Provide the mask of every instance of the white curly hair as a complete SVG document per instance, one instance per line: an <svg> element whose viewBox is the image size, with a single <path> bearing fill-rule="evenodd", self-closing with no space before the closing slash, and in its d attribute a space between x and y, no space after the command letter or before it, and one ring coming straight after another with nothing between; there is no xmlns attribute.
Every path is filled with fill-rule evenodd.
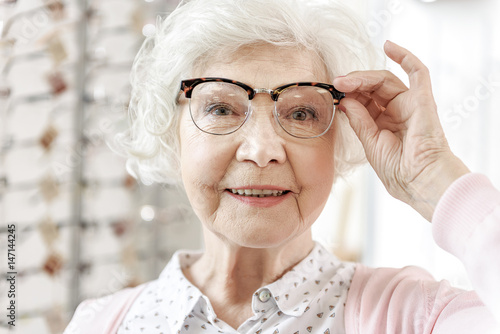
<svg viewBox="0 0 500 334"><path fill-rule="evenodd" d="M180 184L178 121L180 117L178 102L181 80L190 78L193 71L211 59L214 54L227 53L231 54L244 46L266 43L281 47L299 47L314 51L324 63L329 79L356 70L373 69L378 63L378 54L370 42L364 26L346 6L339 1L326 0L183 0L176 9L164 19L159 17L154 34L146 38L135 59L131 73L132 92L129 106L130 126L127 131L119 134L116 138L120 151L126 155L128 172L145 183ZM344 114L337 112L335 125L336 137L334 176L343 176L354 166L364 160L364 153Z"/></svg>

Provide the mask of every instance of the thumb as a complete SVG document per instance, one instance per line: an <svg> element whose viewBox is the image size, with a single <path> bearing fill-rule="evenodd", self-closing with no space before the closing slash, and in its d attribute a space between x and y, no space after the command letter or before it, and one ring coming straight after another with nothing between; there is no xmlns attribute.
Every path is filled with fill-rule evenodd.
<svg viewBox="0 0 500 334"><path fill-rule="evenodd" d="M352 128L361 142L366 152L372 151L376 142L376 137L378 133L378 127L374 120L370 115L367 109L357 100L350 98L343 98L338 108L343 111L346 115Z"/></svg>

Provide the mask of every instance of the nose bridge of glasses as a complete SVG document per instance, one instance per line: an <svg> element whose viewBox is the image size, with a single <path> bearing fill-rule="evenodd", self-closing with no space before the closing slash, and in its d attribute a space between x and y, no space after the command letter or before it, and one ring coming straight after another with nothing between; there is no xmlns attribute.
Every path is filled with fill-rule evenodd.
<svg viewBox="0 0 500 334"><path fill-rule="evenodd" d="M250 101L250 115L246 118L245 123L246 123L240 130L244 137L251 141L255 144L258 143L262 144L262 147L271 146L273 145L269 142L277 141L275 136L280 135L281 128L273 112L270 112L270 102L254 104L254 101ZM272 110L274 110L273 106Z"/></svg>
<svg viewBox="0 0 500 334"><path fill-rule="evenodd" d="M266 88L256 88L255 90L254 88L254 93L251 99L252 99L258 94L268 94L274 101L274 95L275 97L274 90Z"/></svg>
<svg viewBox="0 0 500 334"><path fill-rule="evenodd" d="M271 110L274 111L275 107L275 101L273 96L274 94L274 90L265 88L258 88L254 90L254 96L249 100L249 104L250 108L256 114L252 117L256 120L264 117L265 120L269 114L268 112ZM269 94L269 97L265 96Z"/></svg>
<svg viewBox="0 0 500 334"><path fill-rule="evenodd" d="M263 130L268 131L273 127L276 132L276 124L274 124L275 120L274 111L274 104L275 102L272 98L274 92L273 90L265 88L254 89L255 97L249 100L249 107L252 117L247 117L247 122L251 124L246 126L249 128L254 128L253 131L255 131L255 127L257 127L258 131ZM269 95L271 99L270 99L264 95ZM262 95L256 95L258 94L264 94Z"/></svg>
<svg viewBox="0 0 500 334"><path fill-rule="evenodd" d="M257 88L253 90L254 94L251 96L249 96L249 102L252 109L268 109L271 105L271 101L273 104L273 110L274 108L274 102L276 101L274 97L275 93L275 91L271 89L265 88ZM269 95L270 99L270 100L265 96L262 95Z"/></svg>

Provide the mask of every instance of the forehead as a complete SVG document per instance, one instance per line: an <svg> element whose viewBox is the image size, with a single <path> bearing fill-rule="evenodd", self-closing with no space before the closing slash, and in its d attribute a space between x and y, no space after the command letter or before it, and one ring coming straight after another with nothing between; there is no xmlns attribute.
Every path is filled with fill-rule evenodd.
<svg viewBox="0 0 500 334"><path fill-rule="evenodd" d="M299 48L283 47L279 47L271 45L253 45L241 47L236 51L228 54L221 51L214 55L207 58L203 63L195 72L197 77L222 77L236 80L250 85L256 88L274 88L281 85L294 82L306 81L317 82L329 82L329 77L325 66L320 57L312 51Z"/></svg>

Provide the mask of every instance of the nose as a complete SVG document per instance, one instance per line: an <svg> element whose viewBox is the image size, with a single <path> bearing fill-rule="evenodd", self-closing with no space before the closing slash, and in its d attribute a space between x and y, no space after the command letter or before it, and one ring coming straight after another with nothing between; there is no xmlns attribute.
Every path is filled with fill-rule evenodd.
<svg viewBox="0 0 500 334"><path fill-rule="evenodd" d="M274 113L270 112L274 109L274 105L268 95L267 97L268 101L261 101L262 99L256 97L252 102L252 113L247 121L238 132L241 137L241 141L236 152L236 159L241 162L246 161L254 162L259 167L265 167L272 163L284 163L286 160L285 139L277 132L281 130L274 117ZM264 99L266 96L262 96Z"/></svg>

